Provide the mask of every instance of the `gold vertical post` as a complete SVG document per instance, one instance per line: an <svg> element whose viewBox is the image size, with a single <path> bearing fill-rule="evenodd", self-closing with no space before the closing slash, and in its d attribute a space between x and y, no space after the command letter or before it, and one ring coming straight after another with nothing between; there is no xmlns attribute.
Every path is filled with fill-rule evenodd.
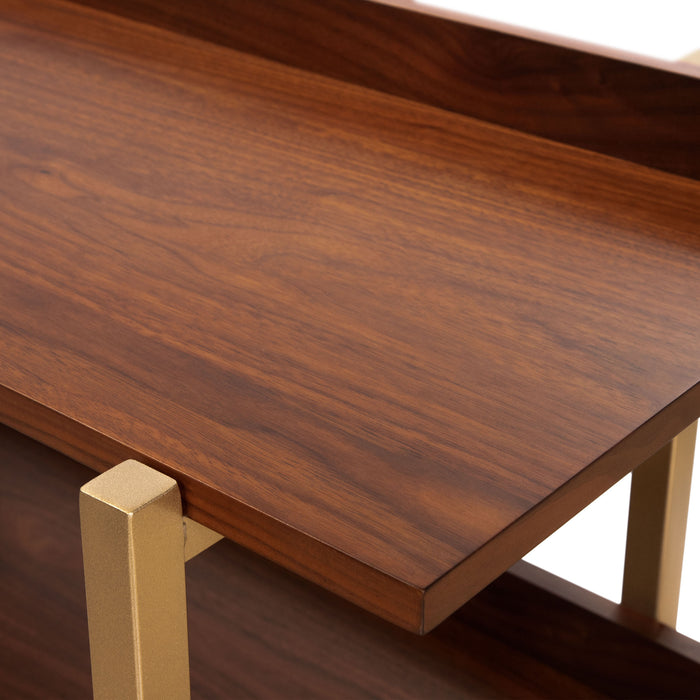
<svg viewBox="0 0 700 700"><path fill-rule="evenodd" d="M679 596L692 471L697 427L696 421L633 472L630 503L622 598L624 605L675 628Z"/></svg>
<svg viewBox="0 0 700 700"><path fill-rule="evenodd" d="M129 460L118 465L87 483L80 492L80 511L94 697L98 700L184 700L190 697L185 580L185 558L198 553L222 537L188 519L193 534L187 548L179 488L174 480L134 460Z"/></svg>

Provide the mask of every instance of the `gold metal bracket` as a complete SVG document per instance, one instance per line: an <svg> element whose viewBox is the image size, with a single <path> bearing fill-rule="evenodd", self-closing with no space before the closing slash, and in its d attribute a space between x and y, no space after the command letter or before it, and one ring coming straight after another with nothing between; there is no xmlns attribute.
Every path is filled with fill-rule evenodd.
<svg viewBox="0 0 700 700"><path fill-rule="evenodd" d="M220 535L182 515L180 491L174 480L134 460L128 460L103 473L83 486L80 493L80 513L94 699L99 700L185 700L190 697L185 580L185 562L219 540Z"/></svg>
<svg viewBox="0 0 700 700"><path fill-rule="evenodd" d="M690 490L697 426L696 421L633 472L630 503L622 598L624 605L655 619L670 627L675 627L680 587Z"/></svg>

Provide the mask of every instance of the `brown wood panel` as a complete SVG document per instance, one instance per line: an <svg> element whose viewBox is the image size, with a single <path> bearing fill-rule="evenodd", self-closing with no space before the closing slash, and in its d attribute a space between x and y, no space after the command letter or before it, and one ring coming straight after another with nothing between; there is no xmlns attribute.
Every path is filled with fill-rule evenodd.
<svg viewBox="0 0 700 700"><path fill-rule="evenodd" d="M519 562L454 615L463 626L488 633L507 645L527 651L541 663L562 670L600 692L615 698L693 698L700 686L700 644L651 619L633 612L524 562Z"/></svg>
<svg viewBox="0 0 700 700"><path fill-rule="evenodd" d="M77 490L90 476L89 469L4 426L0 426L0 684L3 698L45 700L49 698L91 698L89 647L79 530Z"/></svg>
<svg viewBox="0 0 700 700"><path fill-rule="evenodd" d="M620 609L525 564L498 580L432 633L420 638L390 625L227 541L187 563L193 699L382 698L423 700L427 698L591 698L600 696L647 698L691 697L700 679L700 645L665 628L649 629L650 620L635 619L643 634L611 622ZM77 489L92 476L90 470L5 427L0 427L0 624L0 673L5 697L43 700L60 696L77 700L91 697L87 631L81 563ZM666 638L662 643L650 640L662 632Z"/></svg>
<svg viewBox="0 0 700 700"><path fill-rule="evenodd" d="M78 0L83 3L319 73L430 104L531 133L694 178L700 178L700 129L696 126L700 107L700 81L689 77L543 43L362 0L208 0L205 10L200 2L164 0Z"/></svg>
<svg viewBox="0 0 700 700"><path fill-rule="evenodd" d="M513 132L451 113L315 75L60 1L5 1L0 9L0 246L0 375L2 420L101 469L132 455L173 475L183 486L188 514L220 532L402 626L421 632L436 624L627 471L641 462L700 414L697 354L699 336L700 184Z"/></svg>

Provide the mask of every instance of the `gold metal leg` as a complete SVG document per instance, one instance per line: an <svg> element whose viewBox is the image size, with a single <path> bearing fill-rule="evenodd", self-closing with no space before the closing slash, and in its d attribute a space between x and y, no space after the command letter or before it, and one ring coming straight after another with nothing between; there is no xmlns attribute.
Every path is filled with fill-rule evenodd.
<svg viewBox="0 0 700 700"><path fill-rule="evenodd" d="M134 460L129 460L118 465L87 483L80 492L80 511L94 698L98 700L177 700L190 698L184 562L222 537L189 519L183 520L180 493L174 480Z"/></svg>
<svg viewBox="0 0 700 700"><path fill-rule="evenodd" d="M695 422L633 472L622 597L623 604L674 628L676 623L693 461L697 426Z"/></svg>

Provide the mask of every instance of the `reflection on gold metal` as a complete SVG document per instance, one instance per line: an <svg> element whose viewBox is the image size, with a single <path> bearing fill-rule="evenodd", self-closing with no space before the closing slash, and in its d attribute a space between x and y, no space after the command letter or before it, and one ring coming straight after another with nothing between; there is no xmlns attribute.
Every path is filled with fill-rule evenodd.
<svg viewBox="0 0 700 700"><path fill-rule="evenodd" d="M700 65L700 49L680 59L681 62L690 63Z"/></svg>
<svg viewBox="0 0 700 700"><path fill-rule="evenodd" d="M672 627L676 622L691 480L697 425L696 421L657 453L634 471L631 493L622 599L623 604Z"/></svg>
<svg viewBox="0 0 700 700"><path fill-rule="evenodd" d="M174 480L134 460L129 460L96 477L80 490L80 510L94 697L98 700L182 700L190 697L185 582L185 526L190 530L191 540L188 550L193 556L221 537L190 521L184 524L179 490Z"/></svg>
<svg viewBox="0 0 700 700"><path fill-rule="evenodd" d="M184 517L184 553L185 561L188 561L217 542L223 538L223 536L187 517Z"/></svg>

